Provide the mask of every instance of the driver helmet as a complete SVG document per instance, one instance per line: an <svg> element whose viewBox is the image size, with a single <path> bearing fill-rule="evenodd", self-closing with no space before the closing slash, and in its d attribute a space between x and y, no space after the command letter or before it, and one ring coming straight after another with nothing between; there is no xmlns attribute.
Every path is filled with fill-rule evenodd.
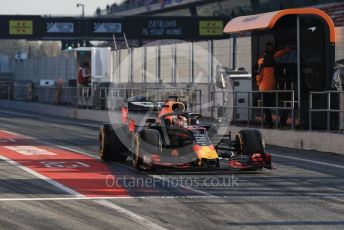
<svg viewBox="0 0 344 230"><path fill-rule="evenodd" d="M179 116L178 119L178 125L181 126L187 126L187 119L183 116Z"/></svg>

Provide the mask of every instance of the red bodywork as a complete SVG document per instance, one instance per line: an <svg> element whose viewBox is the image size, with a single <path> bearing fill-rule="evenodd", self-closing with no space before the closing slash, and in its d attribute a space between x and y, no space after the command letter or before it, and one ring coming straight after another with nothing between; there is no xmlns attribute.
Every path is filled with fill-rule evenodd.
<svg viewBox="0 0 344 230"><path fill-rule="evenodd" d="M272 169L271 160L271 155L267 153L264 154L258 153L250 155L248 160L244 161L243 160L233 159L228 161L228 166L234 169L244 170L257 169L267 168L268 169Z"/></svg>

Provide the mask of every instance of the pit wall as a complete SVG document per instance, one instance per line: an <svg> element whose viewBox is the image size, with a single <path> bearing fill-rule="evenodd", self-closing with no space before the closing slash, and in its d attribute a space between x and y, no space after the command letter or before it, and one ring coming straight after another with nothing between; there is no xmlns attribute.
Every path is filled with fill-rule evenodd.
<svg viewBox="0 0 344 230"><path fill-rule="evenodd" d="M271 145L283 147L290 148L305 150L312 150L329 153L333 153L344 156L344 135L333 133L322 132L304 131L283 130L265 129L260 129L264 138L266 144ZM243 127L233 127L229 127L233 137L242 129L246 129ZM224 132L226 128L222 128L222 132Z"/></svg>
<svg viewBox="0 0 344 230"><path fill-rule="evenodd" d="M344 135L329 133L318 132L282 130L264 129L260 129L264 137L266 144L283 147L307 150L311 150L334 153L344 156ZM86 122L89 120L101 122L117 122L112 119L114 118L120 120L117 112L93 110L89 110L73 108L68 108L60 106L48 105L26 102L0 100L0 109L20 110L29 113L36 113L53 116L54 116L84 120ZM234 138L236 133L245 128L246 127L237 127L231 126L230 130L232 134L232 138ZM225 133L228 129L225 127L219 129L219 133Z"/></svg>

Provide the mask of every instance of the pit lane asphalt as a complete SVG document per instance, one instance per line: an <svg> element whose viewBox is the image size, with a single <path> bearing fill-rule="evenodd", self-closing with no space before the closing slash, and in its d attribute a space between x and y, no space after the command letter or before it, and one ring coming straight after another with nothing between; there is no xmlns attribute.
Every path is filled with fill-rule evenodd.
<svg viewBox="0 0 344 230"><path fill-rule="evenodd" d="M131 199L86 200L66 199L72 196L4 161L0 161L0 228L51 229L138 229L157 228L178 229L182 228L207 229L344 229L344 158L336 155L274 147L268 147L269 152L273 154L273 163L277 170L256 172L238 172L216 171L189 172L173 171L160 172L150 175L131 169L129 161L125 164L109 163L115 172L137 178L154 178L158 181L157 192L150 196L135 187L130 189ZM97 157L98 144L97 139L100 123L24 113L19 111L0 110L0 129L15 132L57 145L71 148ZM177 187L165 186L168 180L180 183ZM231 179L234 183L228 184Z"/></svg>

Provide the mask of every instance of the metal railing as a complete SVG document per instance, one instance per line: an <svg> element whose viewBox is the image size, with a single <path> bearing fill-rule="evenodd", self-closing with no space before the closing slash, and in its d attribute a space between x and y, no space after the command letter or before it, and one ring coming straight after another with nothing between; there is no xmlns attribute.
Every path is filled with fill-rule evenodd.
<svg viewBox="0 0 344 230"><path fill-rule="evenodd" d="M12 87L9 85L0 85L0 99L10 100L13 94L13 87Z"/></svg>
<svg viewBox="0 0 344 230"><path fill-rule="evenodd" d="M0 95L5 94L8 96L1 99L33 102L59 105L89 109L114 110L119 109L126 100L134 100L139 97L145 97L149 100L158 101L165 101L170 95L183 97L188 104L190 111L195 112L201 109L201 90L198 90L186 88L148 88L144 89L134 88L95 87L75 87L37 86L35 87L31 84L16 84L12 90L8 89L0 89Z"/></svg>
<svg viewBox="0 0 344 230"><path fill-rule="evenodd" d="M14 96L8 96L7 100L8 99L19 101L26 101L50 104L78 107L93 109L107 109L107 103L110 104L111 99L123 99L136 96L140 93L138 89L119 88L97 87L58 87L34 86L30 84L22 84L20 85L16 84L13 88L13 90L1 90L0 92L5 93L5 91L9 94ZM113 108L113 102L112 105Z"/></svg>
<svg viewBox="0 0 344 230"><path fill-rule="evenodd" d="M326 116L326 130L329 131L335 129L339 130L339 133L344 133L344 109L343 107L344 91L324 91L322 92L310 92L309 101L309 130L314 129L313 123L315 114L321 115L321 114ZM321 105L316 105L317 100L326 103L317 103Z"/></svg>
<svg viewBox="0 0 344 230"><path fill-rule="evenodd" d="M0 99L5 100L27 101L34 102L90 109L111 110L119 109L127 99L133 99L136 97L145 97L149 100L156 101L161 101L172 95L183 97L188 104L188 111L202 113L202 91L198 89L184 88L165 88L153 87L144 89L134 88L82 87L33 87L32 84L16 84L13 86L4 85L0 87ZM283 116L288 118L288 126L293 130L300 122L300 117L294 90L252 91L223 91L211 91L211 119L222 120L222 124L228 124L264 127L264 110L271 110L275 127L279 127ZM344 91L325 91L323 92L310 92L309 98L308 129L336 130L344 134ZM264 102L264 93L270 93L274 98L274 104L268 105Z"/></svg>
<svg viewBox="0 0 344 230"><path fill-rule="evenodd" d="M262 128L264 125L264 110L271 110L275 114L274 118L275 127L278 127L283 115L288 117L289 113L291 114L291 120L290 125L293 130L296 126L295 111L295 104L299 103L295 99L295 94L294 90L271 90L262 92L260 91L213 91L211 96L213 105L212 106L212 118L217 118L235 125L242 124L249 126L257 123L257 119ZM269 92L274 99L273 105L267 105L264 101L264 94ZM216 111L219 112L219 108L222 113L220 117L215 115ZM214 104L222 101L223 104ZM222 100L218 99L222 97Z"/></svg>

